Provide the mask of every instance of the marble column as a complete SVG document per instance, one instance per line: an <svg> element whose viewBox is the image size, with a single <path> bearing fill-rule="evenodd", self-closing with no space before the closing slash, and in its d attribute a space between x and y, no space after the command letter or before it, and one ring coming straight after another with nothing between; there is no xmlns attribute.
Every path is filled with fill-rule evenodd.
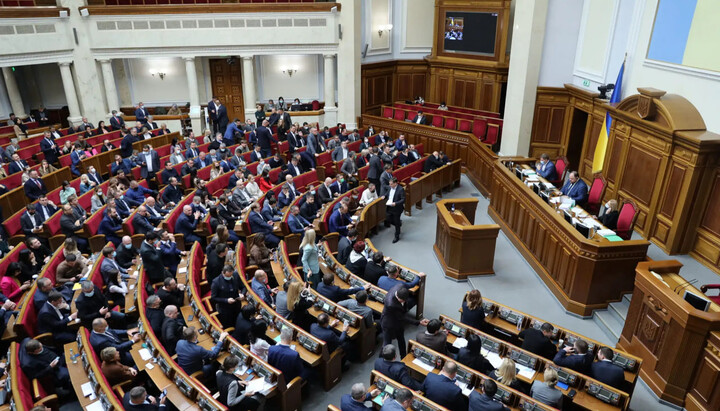
<svg viewBox="0 0 720 411"><path fill-rule="evenodd" d="M324 54L324 97L325 105L324 109L325 113L324 118L324 123L330 125L337 123L337 112L338 110L335 104L335 79L336 77L334 59L336 54Z"/></svg>
<svg viewBox="0 0 720 411"><path fill-rule="evenodd" d="M241 55L242 63L242 83L244 103L245 119L249 118L254 121L255 106L257 101L256 85L254 71L254 59L253 55ZM261 124L257 124L258 127Z"/></svg>
<svg viewBox="0 0 720 411"><path fill-rule="evenodd" d="M117 89L115 83L111 59L99 59L101 66L106 96L108 111L108 115L112 115L112 110L119 110L120 107Z"/></svg>
<svg viewBox="0 0 720 411"><path fill-rule="evenodd" d="M11 106L13 112L17 117L22 118L26 117L24 106L17 84L14 73L11 67L2 67L2 71L5 82L6 88Z"/></svg>
<svg viewBox="0 0 720 411"><path fill-rule="evenodd" d="M68 121L73 124L81 121L82 117L75 88L72 72L70 66L71 62L60 62L59 65L65 94L69 111Z"/></svg>
<svg viewBox="0 0 720 411"><path fill-rule="evenodd" d="M542 54L548 6L548 0L517 0L515 10L506 96L504 124L500 150L501 155L518 156L525 156L529 154L534 111Z"/></svg>
<svg viewBox="0 0 720 411"><path fill-rule="evenodd" d="M185 61L189 92L190 108L190 113L189 113L192 126L192 129L196 136L202 135L201 111L199 95L198 82L194 57L182 57Z"/></svg>
<svg viewBox="0 0 720 411"><path fill-rule="evenodd" d="M342 30L342 37L339 41L337 58L338 66L342 68L338 70L337 82L338 88L337 97L338 103L337 122L346 123L348 130L357 127L357 120L361 110L361 52L360 47L362 43L361 1L351 0L337 0L341 5L342 12L338 13L340 26Z"/></svg>

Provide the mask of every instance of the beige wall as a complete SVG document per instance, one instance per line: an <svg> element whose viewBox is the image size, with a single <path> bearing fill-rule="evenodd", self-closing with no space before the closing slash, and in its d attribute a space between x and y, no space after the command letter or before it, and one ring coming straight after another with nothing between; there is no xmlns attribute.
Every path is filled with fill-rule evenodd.
<svg viewBox="0 0 720 411"><path fill-rule="evenodd" d="M304 102L320 99L322 92L322 55L290 55L274 56L258 56L256 67L256 77L258 81L258 98L262 101L270 99L277 100L278 96L283 96L286 103L290 103L295 97ZM282 72L282 67L297 67L297 72L290 77Z"/></svg>

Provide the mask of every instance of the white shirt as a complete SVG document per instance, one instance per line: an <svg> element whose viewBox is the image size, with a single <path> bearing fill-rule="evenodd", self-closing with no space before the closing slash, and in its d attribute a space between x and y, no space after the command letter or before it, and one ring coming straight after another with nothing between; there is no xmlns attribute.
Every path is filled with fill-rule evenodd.
<svg viewBox="0 0 720 411"><path fill-rule="evenodd" d="M149 153L144 153L146 159L146 163L148 172L150 172L154 171L152 165L152 152L147 152Z"/></svg>
<svg viewBox="0 0 720 411"><path fill-rule="evenodd" d="M360 204L365 205L366 205L378 198L378 196L377 191L371 192L368 189L364 190L360 200Z"/></svg>
<svg viewBox="0 0 720 411"><path fill-rule="evenodd" d="M386 205L391 205L391 203L393 203L394 196L396 189L391 187L387 196L388 200L386 203Z"/></svg>

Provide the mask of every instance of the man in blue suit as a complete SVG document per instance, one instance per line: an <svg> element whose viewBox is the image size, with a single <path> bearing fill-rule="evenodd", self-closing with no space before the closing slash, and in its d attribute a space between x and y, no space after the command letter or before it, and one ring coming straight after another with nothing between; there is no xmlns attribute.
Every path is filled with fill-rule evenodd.
<svg viewBox="0 0 720 411"><path fill-rule="evenodd" d="M71 382L67 368L65 365L64 356L59 356L48 347L43 346L38 340L27 338L22 341L19 353L19 359L20 365L27 378L32 379L42 379L46 377L52 377L56 387L66 389L70 388Z"/></svg>
<svg viewBox="0 0 720 411"><path fill-rule="evenodd" d="M21 159L17 153L13 153L11 157L12 161L8 165L8 174L12 174L20 172L29 167L26 161Z"/></svg>
<svg viewBox="0 0 720 411"><path fill-rule="evenodd" d="M260 207L258 203L253 203L251 206L251 212L249 213L248 220L252 233L263 233L265 236L265 243L271 248L276 248L280 241L278 237L273 234L274 226L271 220L270 223L264 219L260 212Z"/></svg>
<svg viewBox="0 0 720 411"><path fill-rule="evenodd" d="M396 361L397 351L394 345L388 344L382 348L381 357L375 360L374 369L395 381L415 391L422 390L422 384L418 381L412 378L409 373L407 368L403 362Z"/></svg>
<svg viewBox="0 0 720 411"><path fill-rule="evenodd" d="M164 230L159 230L160 242L160 249L162 261L165 266L171 273L175 274L177 270L177 265L179 264L181 257L186 255L188 253L179 250L172 234Z"/></svg>
<svg viewBox="0 0 720 411"><path fill-rule="evenodd" d="M43 140L40 141L40 148L49 164L53 164L58 161L58 157L59 151L49 130L44 132Z"/></svg>
<svg viewBox="0 0 720 411"><path fill-rule="evenodd" d="M125 135L121 141L120 150L120 154L122 158L127 158L131 156L133 152L133 143L139 141L137 134L137 130L133 128L129 133Z"/></svg>
<svg viewBox="0 0 720 411"><path fill-rule="evenodd" d="M136 207L144 203L147 195L151 196L155 194L155 192L142 186L136 181L130 181L130 187L126 191L124 195L124 200L126 200L131 206Z"/></svg>
<svg viewBox="0 0 720 411"><path fill-rule="evenodd" d="M381 390L376 389L368 393L363 383L357 383L352 385L350 394L344 394L341 399L341 411L370 411L374 408L365 406L364 402L370 401L375 397L380 394ZM405 408L401 409L405 411Z"/></svg>
<svg viewBox="0 0 720 411"><path fill-rule="evenodd" d="M122 158L121 156L116 154L115 157L115 161L111 165L111 174L116 175L119 170L123 170L126 175L131 175L131 169L133 166L130 160Z"/></svg>
<svg viewBox="0 0 720 411"><path fill-rule="evenodd" d="M253 150L250 154L250 162L252 163L257 162L263 159L263 154L261 151L261 147L258 145L256 145Z"/></svg>
<svg viewBox="0 0 720 411"><path fill-rule="evenodd" d="M69 306L60 292L53 290L49 292L47 301L40 309L37 315L37 329L38 333L51 333L54 340L63 344L75 341L77 332L69 328L68 324L75 321L77 317L77 313L70 314Z"/></svg>
<svg viewBox="0 0 720 411"><path fill-rule="evenodd" d="M147 110L144 107L144 106L143 102L139 102L136 110L135 111L135 116L137 121L143 124L147 124L147 118L149 114Z"/></svg>
<svg viewBox="0 0 720 411"><path fill-rule="evenodd" d="M120 334L127 334L127 331L117 330L110 329L104 318L95 318L92 323L92 330L89 341L95 352L101 352L103 348L112 347L117 349L120 353L121 362L129 367L135 364L129 351L135 342L139 341L141 336L138 332L130 336L128 341L121 341Z"/></svg>
<svg viewBox="0 0 720 411"><path fill-rule="evenodd" d="M24 187L24 191L26 196L32 201L36 200L48 193L47 192L47 189L43 181L39 176L37 170L32 170L29 174L30 178L25 182Z"/></svg>
<svg viewBox="0 0 720 411"><path fill-rule="evenodd" d="M262 156L264 158L272 156L271 143L272 142L278 143L278 140L272 136L272 133L270 129L268 120L263 120L262 126L257 127L255 131L257 140L257 145L260 147Z"/></svg>
<svg viewBox="0 0 720 411"><path fill-rule="evenodd" d="M405 388L401 388L394 391L394 399L391 395L386 397L380 411L402 411L406 410L410 408L413 401L413 395L411 391Z"/></svg>
<svg viewBox="0 0 720 411"><path fill-rule="evenodd" d="M348 232L348 229L352 227L352 220L349 216L347 207L345 204L341 204L341 205L337 210L332 213L329 219L328 230L331 233L336 232L343 236L347 236Z"/></svg>
<svg viewBox="0 0 720 411"><path fill-rule="evenodd" d="M280 370L289 384L297 376L307 379L309 375L304 366L299 354L295 349L291 348L293 333L293 328L284 325L280 332L280 343L270 347L268 351L268 363L272 366Z"/></svg>
<svg viewBox="0 0 720 411"><path fill-rule="evenodd" d="M325 342L328 348L329 353L333 352L338 348L343 348L346 354L351 354L351 350L349 348L350 343L347 334L349 328L349 324L345 323L339 336L334 328L339 322L337 318L330 323L329 317L326 313L322 313L317 318L318 322L311 324L311 334L315 337Z"/></svg>
<svg viewBox="0 0 720 411"><path fill-rule="evenodd" d="M97 233L105 236L107 240L112 242L117 248L121 242L120 236L118 238L117 231L122 231L122 220L118 216L117 209L107 208L108 211L101 221L98 229Z"/></svg>
<svg viewBox="0 0 720 411"><path fill-rule="evenodd" d="M427 375L422 388L426 398L442 406L451 410L464 410L468 408L467 399L463 394L461 388L454 383L457 371L457 364L451 361L447 361L439 374L430 373Z"/></svg>
<svg viewBox="0 0 720 411"><path fill-rule="evenodd" d="M96 186L103 183L105 181L102 177L96 170L93 166L89 166L86 174L91 184L95 182L95 187Z"/></svg>
<svg viewBox="0 0 720 411"><path fill-rule="evenodd" d="M561 190L562 194L566 195L575 201L576 205L581 206L585 204L587 200L588 196L588 187L584 181L579 177L578 171L572 171L569 175L568 180Z"/></svg>
<svg viewBox="0 0 720 411"><path fill-rule="evenodd" d="M171 177L168 183L168 185L163 192L162 197L163 202L167 204L173 203L173 207L181 201L183 196L183 191L180 185L179 180L175 177Z"/></svg>
<svg viewBox="0 0 720 411"><path fill-rule="evenodd" d="M278 203L278 207L282 209L291 204L295 200L295 195L294 191L290 189L290 185L286 184L283 184L281 191L278 195L277 199ZM289 177L292 178L292 176Z"/></svg>
<svg viewBox="0 0 720 411"><path fill-rule="evenodd" d="M584 374L588 374L590 370L590 366L593 361L593 356L592 352L588 352L588 344L583 340L577 339L572 347L568 346L558 351L553 360L554 363L560 366L565 367Z"/></svg>
<svg viewBox="0 0 720 411"><path fill-rule="evenodd" d="M201 214L198 210L194 214L190 205L185 205L183 208L183 213L178 218L175 225L175 233L180 233L184 235L184 239L186 243L203 242L201 238L193 233L197 227Z"/></svg>
<svg viewBox="0 0 720 411"><path fill-rule="evenodd" d="M244 137L244 133L241 127L242 123L239 118L235 118L234 120L227 128L224 132L223 138L223 142L228 146L234 145L236 141L240 141Z"/></svg>
<svg viewBox="0 0 720 411"><path fill-rule="evenodd" d="M414 287L419 284L420 280L420 276L416 275L414 279L410 282L406 282L399 279L398 278L400 270L396 265L392 264L387 264L386 269L387 275L381 276L378 280L378 286L385 290L389 290L398 285L400 285L406 288L410 289Z"/></svg>
<svg viewBox="0 0 720 411"><path fill-rule="evenodd" d="M302 234L307 229L312 227L311 223L300 214L299 206L293 205L290 210L290 214L287 221L289 230L294 234Z"/></svg>
<svg viewBox="0 0 720 411"><path fill-rule="evenodd" d="M256 270L251 284L252 289L267 305L272 306L274 305L273 299L273 295L277 293L277 288L270 289L268 285L268 279L266 271L260 270Z"/></svg>
<svg viewBox="0 0 720 411"><path fill-rule="evenodd" d="M540 157L540 162L536 166L536 170L539 175L549 181L554 181L558 179L557 171L553 162L549 158L547 154L543 153Z"/></svg>
<svg viewBox="0 0 720 411"><path fill-rule="evenodd" d="M366 287L355 287L344 289L334 284L334 273L325 273L322 280L317 289L318 293L331 300L337 302L346 299L351 295L358 293L360 291L370 289L369 283Z"/></svg>
<svg viewBox="0 0 720 411"><path fill-rule="evenodd" d="M157 231L157 228L150 222L148 214L147 209L143 204L138 208L137 212L133 218L132 224L136 234L147 234L148 232Z"/></svg>
<svg viewBox="0 0 720 411"><path fill-rule="evenodd" d="M469 411L506 411L509 409L500 402L495 400L494 397L497 391L497 384L491 378L486 378L483 382L483 393L481 394L476 390L472 390L469 396Z"/></svg>
<svg viewBox="0 0 720 411"><path fill-rule="evenodd" d="M614 353L612 349L608 347L602 347L598 353L598 361L592 363L591 368L591 374L593 378L606 384L619 389L625 389L625 380L623 368L613 363L612 360L614 356Z"/></svg>
<svg viewBox="0 0 720 411"><path fill-rule="evenodd" d="M277 201L275 197L271 197L265 201L263 206L262 213L263 218L267 221L281 221L283 214L276 205Z"/></svg>
<svg viewBox="0 0 720 411"><path fill-rule="evenodd" d="M213 376L218 366L213 360L218 356L224 344L224 341L228 334L225 332L221 333L216 344L212 350L207 350L198 344L198 334L193 326L189 326L183 332L183 339L177 342L176 348L177 360L178 365L188 374L192 374L202 369L205 380ZM203 363L208 360L208 364Z"/></svg>
<svg viewBox="0 0 720 411"><path fill-rule="evenodd" d="M82 174L78 167L81 166L81 162L85 157L84 151L80 145L76 143L74 149L71 153L71 159L72 163L70 168L73 175L78 176Z"/></svg>

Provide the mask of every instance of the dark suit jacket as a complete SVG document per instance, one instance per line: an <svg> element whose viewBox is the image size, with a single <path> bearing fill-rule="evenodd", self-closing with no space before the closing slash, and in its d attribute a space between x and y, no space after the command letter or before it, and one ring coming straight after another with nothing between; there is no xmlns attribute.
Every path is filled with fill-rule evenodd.
<svg viewBox="0 0 720 411"><path fill-rule="evenodd" d="M364 275L362 277L369 282L377 286L379 278L387 274L384 265L379 265L369 260L365 268Z"/></svg>
<svg viewBox="0 0 720 411"><path fill-rule="evenodd" d="M58 153L56 144L53 148L54 143L51 138L49 141L47 138L43 138L40 142L40 148L43 153L50 164L55 163L58 159Z"/></svg>
<svg viewBox="0 0 720 411"><path fill-rule="evenodd" d="M395 204L395 206L387 206L387 213L396 214L402 214L404 209L405 197L405 192L403 187L398 184L395 190L394 195L392 200ZM388 185L386 191L382 196L388 196L391 189Z"/></svg>
<svg viewBox="0 0 720 411"><path fill-rule="evenodd" d="M292 381L295 377L300 376L304 373L304 367L303 362L298 352L287 346L281 344L277 344L270 347L268 351L268 363L282 372L288 382Z"/></svg>
<svg viewBox="0 0 720 411"><path fill-rule="evenodd" d="M332 285L328 286L323 283L320 283L317 288L318 293L331 300L337 302L348 298L348 296L352 295L362 290L362 287L358 287L343 289L336 285Z"/></svg>
<svg viewBox="0 0 720 411"><path fill-rule="evenodd" d="M160 163L158 153L154 150L151 151L152 166L153 172L156 173L160 170ZM148 176L148 169L147 165L144 161L141 165L141 175L145 180ZM140 154L140 158L143 160L146 158L144 154Z"/></svg>
<svg viewBox="0 0 720 411"><path fill-rule="evenodd" d="M428 399L438 404L451 410L463 410L467 409L467 399L462 393L461 388L444 375L431 373L427 375L423 385L423 391Z"/></svg>
<svg viewBox="0 0 720 411"><path fill-rule="evenodd" d="M147 218L139 214L135 214L132 224L136 234L146 234L150 232L154 231L154 227Z"/></svg>
<svg viewBox="0 0 720 411"><path fill-rule="evenodd" d="M8 167L8 174L13 174L21 171L29 166L25 160L20 160L19 162L22 166L22 168L14 161L9 162Z"/></svg>
<svg viewBox="0 0 720 411"><path fill-rule="evenodd" d="M374 409L371 407L364 406L364 402L372 400L371 399L369 392L365 397L362 402L355 401L350 394L344 394L341 398L341 408L340 406L341 411L371 411Z"/></svg>
<svg viewBox="0 0 720 411"><path fill-rule="evenodd" d="M588 374L590 370L590 366L593 361L593 355L591 351L583 355L576 354L568 355L564 349L559 349L553 360L554 363L560 366L572 369L581 373Z"/></svg>
<svg viewBox="0 0 720 411"><path fill-rule="evenodd" d="M248 220L252 233L262 233L267 234L273 232L273 228L264 220L262 218L258 212L252 211L249 214Z"/></svg>
<svg viewBox="0 0 720 411"><path fill-rule="evenodd" d="M163 346L170 355L174 355L177 342L182 336L184 324L182 317L174 318L170 318L166 317L163 322L161 335L163 344Z"/></svg>
<svg viewBox="0 0 720 411"><path fill-rule="evenodd" d="M144 404L134 405L130 403L130 394L128 391L123 398L123 406L125 410L130 411L154 411L159 410L160 406L147 403Z"/></svg>
<svg viewBox="0 0 720 411"><path fill-rule="evenodd" d="M406 303L402 303L394 296L398 289L405 287L401 284L398 284L387 292L384 303L384 307L381 317L381 325L383 329L403 329L406 323L417 325L419 321L407 317L406 314L408 310Z"/></svg>
<svg viewBox="0 0 720 411"><path fill-rule="evenodd" d="M311 326L311 334L322 341L326 342L328 349L330 353L334 352L347 338L347 334L345 331L338 336L334 329L322 327L317 323L313 323Z"/></svg>
<svg viewBox="0 0 720 411"><path fill-rule="evenodd" d="M122 230L122 220L116 220L111 218L107 215L105 215L102 220L98 228L98 234L117 236L116 231ZM139 215L136 215L135 220Z"/></svg>
<svg viewBox="0 0 720 411"><path fill-rule="evenodd" d="M181 201L183 196L183 192L179 186L174 186L168 185L163 192L162 196L162 200L166 203L172 202L177 204Z"/></svg>
<svg viewBox="0 0 720 411"><path fill-rule="evenodd" d="M123 119L119 116L114 116L110 118L110 124L114 131L115 130L120 130L125 123Z"/></svg>
<svg viewBox="0 0 720 411"><path fill-rule="evenodd" d="M604 361L597 361L592 363L591 368L591 375L595 379L618 389L624 389L625 382L624 371L621 367L612 363L613 362L602 360Z"/></svg>
<svg viewBox="0 0 720 411"><path fill-rule="evenodd" d="M184 234L186 240L189 235L194 235L194 231L199 221L195 219L194 215L188 216L186 214L182 213L176 221L175 228L175 233L180 233Z"/></svg>
<svg viewBox="0 0 720 411"><path fill-rule="evenodd" d="M142 123L147 123L147 115L150 115L144 107L140 108L136 108L135 113L136 120Z"/></svg>
<svg viewBox="0 0 720 411"><path fill-rule="evenodd" d="M469 397L469 411L504 411L509 409L500 402L496 401L490 397L475 390L473 390Z"/></svg>
<svg viewBox="0 0 720 411"><path fill-rule="evenodd" d="M428 121L427 116L423 115L421 118L419 115L417 115L413 118L412 122L415 123L420 124L427 125ZM420 119L420 122L418 123L418 119Z"/></svg>
<svg viewBox="0 0 720 411"><path fill-rule="evenodd" d="M374 365L374 369L395 381L398 382L415 391L422 389L422 384L411 377L404 363L397 361L388 361L383 358L376 358Z"/></svg>
<svg viewBox="0 0 720 411"><path fill-rule="evenodd" d="M129 133L125 135L121 141L120 151L120 155L124 158L130 157L133 152L133 148L132 144L138 140ZM138 121L142 121L139 119L138 117Z"/></svg>
<svg viewBox="0 0 720 411"><path fill-rule="evenodd" d="M261 148L266 149L271 149L271 142L273 141L278 142L272 135L272 131L268 128L263 126L259 126L255 131L257 138L258 144Z"/></svg>
<svg viewBox="0 0 720 411"><path fill-rule="evenodd" d="M146 308L146 316L156 336L162 336L162 328L165 318L163 310L160 308Z"/></svg>
<svg viewBox="0 0 720 411"><path fill-rule="evenodd" d="M109 347L113 347L121 352L125 351L129 351L133 344L132 340L122 342L119 335L113 329L107 328L106 333L112 334L115 338L115 340L103 334L100 334L93 332L90 333L90 343L95 351L96 352L101 352L105 348Z"/></svg>
<svg viewBox="0 0 720 411"><path fill-rule="evenodd" d="M554 164L552 161L548 161L545 165L540 167L540 169L537 169L537 173L544 178L551 181L557 180L558 178L557 172Z"/></svg>
<svg viewBox="0 0 720 411"><path fill-rule="evenodd" d="M523 339L522 348L533 353L551 360L555 357L557 351L556 347L549 338L545 337L541 331L533 328L529 328L520 332L519 337Z"/></svg>
<svg viewBox="0 0 720 411"><path fill-rule="evenodd" d="M335 192L332 188L332 186L328 187L323 184L316 190L318 198L322 204L328 203L332 201L333 199L333 193Z"/></svg>
<svg viewBox="0 0 720 411"><path fill-rule="evenodd" d="M75 225L76 218L73 216L63 215L61 216L60 221L61 232L67 237L75 237L78 235L74 232L83 227Z"/></svg>
<svg viewBox="0 0 720 411"><path fill-rule="evenodd" d="M55 334L66 333L76 334L68 328L69 318L68 316L69 312L60 312L64 315L62 319L58 316L54 308L48 303L46 303L41 308L37 315L37 327L38 333L51 333Z"/></svg>
<svg viewBox="0 0 720 411"><path fill-rule="evenodd" d="M445 345L447 341L447 337L444 333L440 331L434 334L428 334L423 330L419 330L416 336L416 341L430 348L445 355L446 351Z"/></svg>
<svg viewBox="0 0 720 411"><path fill-rule="evenodd" d="M219 313L228 312L236 312L240 310L240 303L236 303L230 304L226 301L230 298L237 298L240 291L245 291L244 287L238 275L234 273L232 280L228 281L219 277L223 276L216 277L211 284L211 300L215 305L216 309Z"/></svg>
<svg viewBox="0 0 720 411"><path fill-rule="evenodd" d="M263 158L261 153L257 151L253 150L250 155L250 160L251 162L255 162L259 161Z"/></svg>
<svg viewBox="0 0 720 411"><path fill-rule="evenodd" d="M575 201L577 205L583 205L587 201L588 193L588 187L582 179L578 179L575 184L572 184L569 179L566 184L562 187L561 192L571 198Z"/></svg>
<svg viewBox="0 0 720 411"><path fill-rule="evenodd" d="M163 281L166 270L163 263L160 252L159 250L143 241L143 242L140 248L140 253L145 270L151 283Z"/></svg>
<svg viewBox="0 0 720 411"><path fill-rule="evenodd" d="M383 172L383 166L380 157L376 155L372 155L369 162L369 167L367 177L369 179L378 179Z"/></svg>
<svg viewBox="0 0 720 411"><path fill-rule="evenodd" d="M35 226L31 220L29 215L26 210L21 217L20 221L23 233L27 236L35 236L32 230ZM34 216L36 223L38 227L43 227L43 220L39 213L38 214L37 210Z"/></svg>

